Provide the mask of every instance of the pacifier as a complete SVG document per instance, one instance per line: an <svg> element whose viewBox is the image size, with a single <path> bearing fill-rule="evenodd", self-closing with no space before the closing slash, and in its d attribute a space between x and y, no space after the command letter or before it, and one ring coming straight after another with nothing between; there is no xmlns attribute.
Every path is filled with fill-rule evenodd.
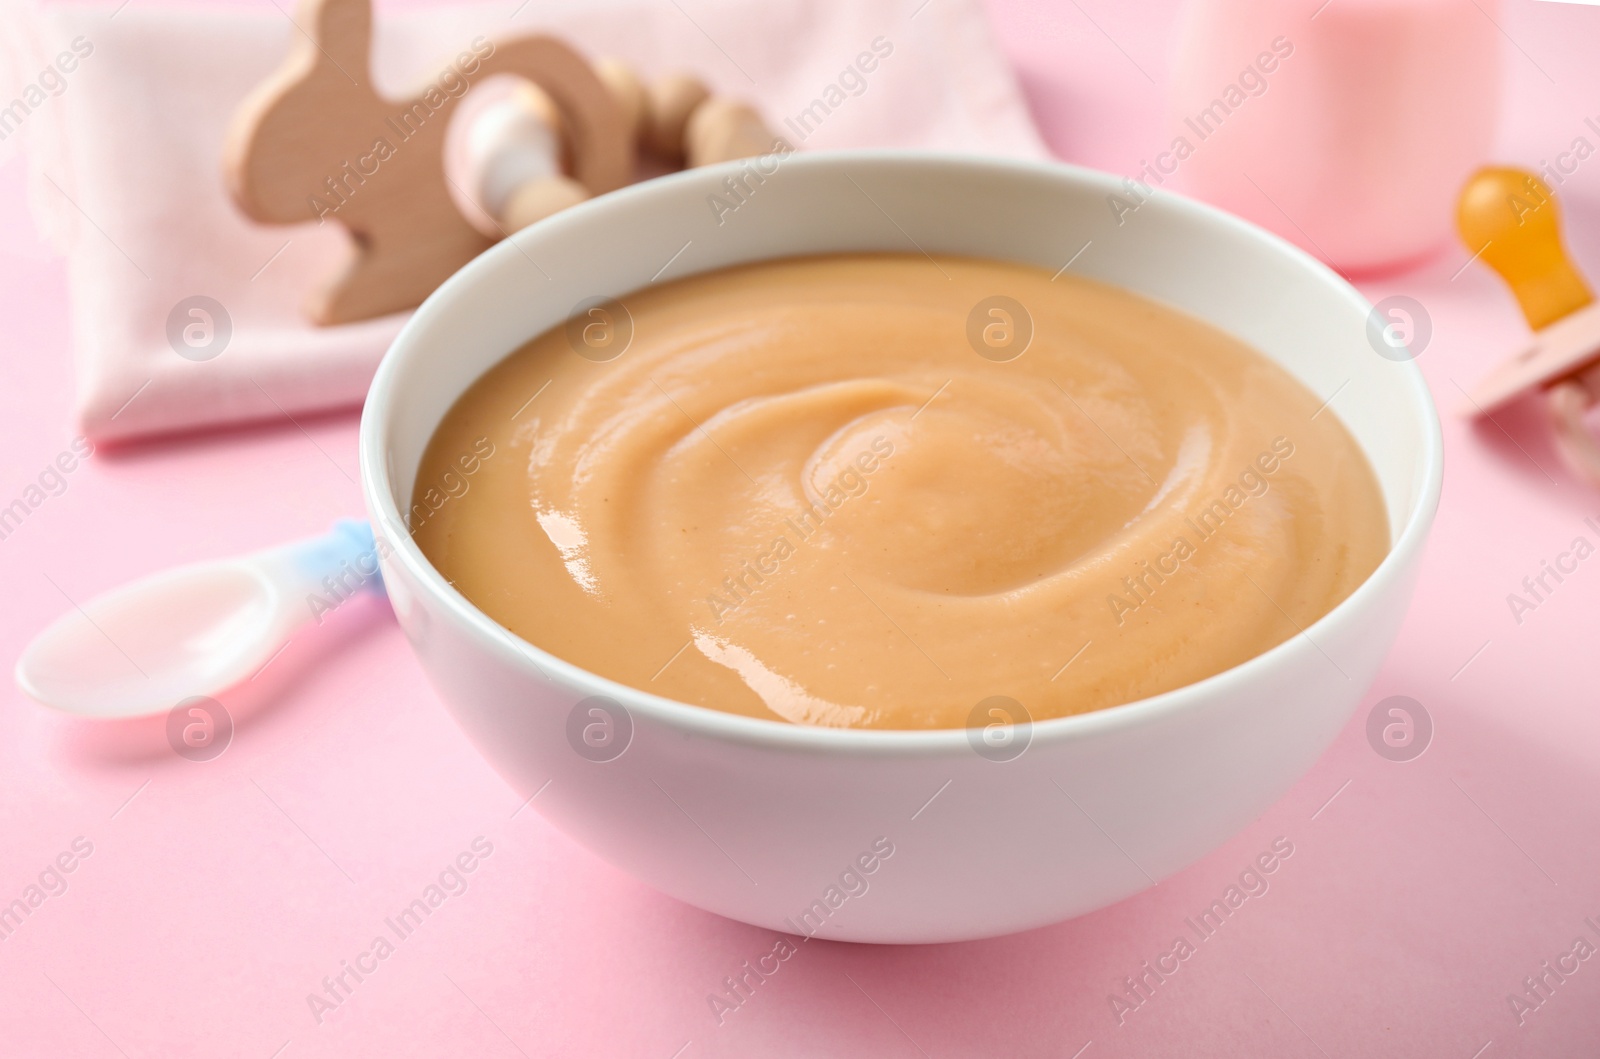
<svg viewBox="0 0 1600 1059"><path fill-rule="evenodd" d="M1478 171L1466 184L1457 203L1457 228L1468 251L1494 269L1509 286L1534 334L1530 342L1468 392L1467 415L1485 416L1529 391L1542 388L1558 451L1575 473L1600 488L1600 444L1585 422L1585 413L1600 401L1600 310L1586 281L1568 257L1561 238L1560 214L1553 190L1534 173L1513 168L1490 167Z"/></svg>

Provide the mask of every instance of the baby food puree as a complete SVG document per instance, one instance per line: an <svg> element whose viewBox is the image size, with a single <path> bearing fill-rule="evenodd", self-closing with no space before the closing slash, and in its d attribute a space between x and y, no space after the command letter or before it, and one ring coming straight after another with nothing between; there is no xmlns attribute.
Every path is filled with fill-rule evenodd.
<svg viewBox="0 0 1600 1059"><path fill-rule="evenodd" d="M790 259L705 274L631 293L533 339L484 375L453 406L433 436L417 478L411 528L425 556L476 606L522 638L594 673L683 702L801 724L902 729L966 726L977 704L997 694L1016 700L1037 720L1122 704L1217 674L1301 632L1360 585L1386 553L1390 534L1374 474L1336 415L1282 369L1229 334L1119 288L1027 266L975 259L879 254Z"/></svg>

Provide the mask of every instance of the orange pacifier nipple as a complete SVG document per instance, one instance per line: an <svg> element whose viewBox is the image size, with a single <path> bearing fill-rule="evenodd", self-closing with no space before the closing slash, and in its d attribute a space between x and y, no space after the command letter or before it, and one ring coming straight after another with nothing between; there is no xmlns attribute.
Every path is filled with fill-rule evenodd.
<svg viewBox="0 0 1600 1059"><path fill-rule="evenodd" d="M1467 183L1457 203L1457 228L1466 247L1492 267L1508 283L1531 328L1538 330L1593 302L1593 296L1583 278L1567 256L1561 237L1559 210L1552 190L1535 174L1518 169L1493 167L1479 170Z"/></svg>
<svg viewBox="0 0 1600 1059"><path fill-rule="evenodd" d="M1467 250L1484 260L1506 281L1535 333L1531 344L1484 379L1469 396L1474 411L1481 415L1535 387L1544 388L1557 447L1573 470L1600 488L1600 444L1586 426L1586 412L1600 401L1600 310L1586 281L1568 257L1561 238L1559 209L1553 191L1536 175L1519 169L1491 167L1480 170L1466 184L1458 201L1457 226Z"/></svg>

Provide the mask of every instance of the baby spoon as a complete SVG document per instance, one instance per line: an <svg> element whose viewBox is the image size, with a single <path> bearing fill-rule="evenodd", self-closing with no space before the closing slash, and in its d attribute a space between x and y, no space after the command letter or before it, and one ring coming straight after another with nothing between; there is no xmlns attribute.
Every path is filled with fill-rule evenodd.
<svg viewBox="0 0 1600 1059"><path fill-rule="evenodd" d="M250 679L278 654L294 633L363 591L383 594L373 531L367 522L341 519L329 533L236 558L189 565L154 574L97 597L65 614L33 640L19 659L14 675L22 691L42 704L69 713L101 719L123 719L164 713L191 696L216 696Z"/></svg>

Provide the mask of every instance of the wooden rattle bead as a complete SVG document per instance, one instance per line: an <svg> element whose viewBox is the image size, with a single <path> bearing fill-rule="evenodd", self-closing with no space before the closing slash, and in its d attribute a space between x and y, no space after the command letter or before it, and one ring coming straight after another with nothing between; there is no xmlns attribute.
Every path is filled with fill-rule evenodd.
<svg viewBox="0 0 1600 1059"><path fill-rule="evenodd" d="M684 136L687 165L699 166L772 153L778 140L755 109L744 103L718 97L702 103L690 116Z"/></svg>
<svg viewBox="0 0 1600 1059"><path fill-rule="evenodd" d="M684 134L691 115L710 95L703 83L689 75L676 74L655 82L646 91L645 143L650 150L669 163L681 162L685 153Z"/></svg>
<svg viewBox="0 0 1600 1059"><path fill-rule="evenodd" d="M473 123L468 138L468 162L472 190L478 204L494 218L503 214L512 193L525 184L563 175L558 111L544 93L528 83L509 96L488 107Z"/></svg>
<svg viewBox="0 0 1600 1059"><path fill-rule="evenodd" d="M508 233L513 233L569 207L584 201L590 197L588 190L580 183L564 176L554 176L524 184L511 193L502 214L497 218Z"/></svg>
<svg viewBox="0 0 1600 1059"><path fill-rule="evenodd" d="M559 152L558 156L561 173L572 173L574 165L573 146L570 132L558 106L547 92L534 83L523 81L515 90L512 97L525 108L538 115L555 135Z"/></svg>
<svg viewBox="0 0 1600 1059"><path fill-rule="evenodd" d="M536 114L554 130L560 131L562 123L559 108L545 91L531 82L523 81L514 89L511 97L524 107Z"/></svg>
<svg viewBox="0 0 1600 1059"><path fill-rule="evenodd" d="M625 128L629 137L636 140L640 133L646 111L646 94L644 86L629 66L614 58L606 58L595 62L595 73L616 99L623 112Z"/></svg>

